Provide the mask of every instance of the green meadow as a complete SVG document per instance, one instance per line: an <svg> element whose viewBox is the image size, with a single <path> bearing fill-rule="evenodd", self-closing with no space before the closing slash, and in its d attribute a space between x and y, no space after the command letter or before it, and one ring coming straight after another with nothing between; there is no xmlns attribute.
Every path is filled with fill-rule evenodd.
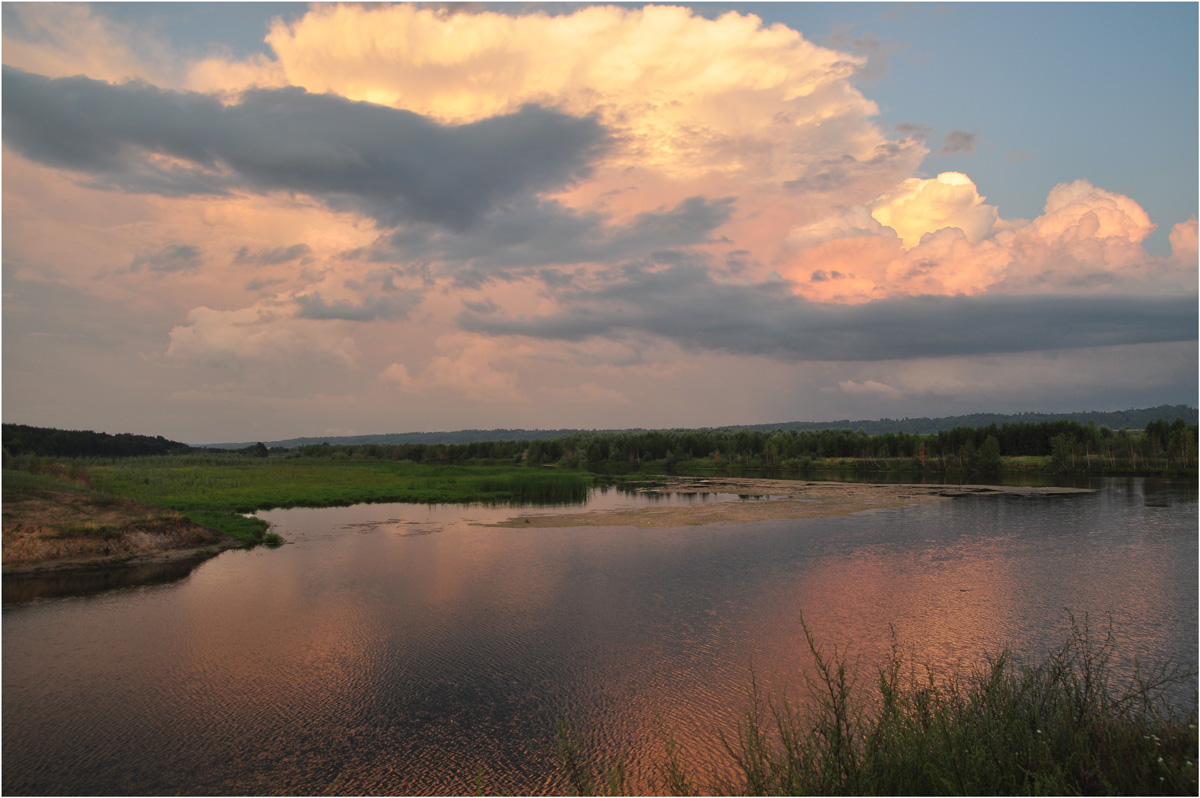
<svg viewBox="0 0 1200 798"><path fill-rule="evenodd" d="M256 511L275 508L344 506L361 503L401 502L410 503L462 503L483 502L562 503L584 500L593 482L588 472L503 465L431 465L400 461L359 461L320 459L249 458L237 455L154 456L89 463L87 471L93 489L150 505L179 511L198 523L241 539L260 540L266 524L243 516Z"/></svg>

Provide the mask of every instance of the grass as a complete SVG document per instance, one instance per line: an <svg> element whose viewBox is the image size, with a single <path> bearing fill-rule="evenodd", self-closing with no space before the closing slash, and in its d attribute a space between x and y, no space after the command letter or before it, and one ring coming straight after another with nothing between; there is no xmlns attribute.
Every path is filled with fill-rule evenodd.
<svg viewBox="0 0 1200 798"><path fill-rule="evenodd" d="M202 455L133 458L88 464L87 474L96 489L149 505L180 511L196 523L249 543L278 547L284 540L277 534L268 532L268 523L247 514L271 508L343 506L371 502L444 503L496 502L564 502L585 500L593 481L589 473L514 466L436 466L399 461L344 461L324 459L262 459L237 456Z"/></svg>
<svg viewBox="0 0 1200 798"><path fill-rule="evenodd" d="M215 510L192 510L185 513L186 517L198 524L247 543L256 544L268 544L267 537L279 538L279 536L268 532L269 524L261 519L250 517L234 512Z"/></svg>
<svg viewBox="0 0 1200 798"><path fill-rule="evenodd" d="M259 459L230 454L150 457L45 464L40 475L5 468L4 501L19 501L54 491L88 493L93 507L125 499L180 513L196 523L247 543L278 547L284 540L277 534L268 532L268 523L246 514L271 508L340 506L373 502L444 503L503 502L545 503L583 501L593 485L590 473L546 468L488 465L428 465L402 461L342 461L326 459ZM119 533L99 525L78 524L67 531L74 534L105 538ZM91 489L70 479L72 474L90 484Z"/></svg>
<svg viewBox="0 0 1200 798"><path fill-rule="evenodd" d="M593 481L588 473L515 466L435 466L405 462L379 461L289 460L207 457L155 457L131 459L88 468L94 485L106 491L146 503L183 511L214 510L242 513L271 508L340 506L372 502L455 503L496 501L565 502L585 499Z"/></svg>
<svg viewBox="0 0 1200 798"><path fill-rule="evenodd" d="M905 661L895 643L890 658L879 670L874 690L862 689L842 654L822 650L804 629L816 665L806 677L807 700L799 704L766 697L752 679L749 705L733 740L720 735L735 776L715 777L701 792L729 795L830 795L1197 794L1197 721L1195 708L1183 717L1164 702L1164 688L1181 683L1195 684L1195 673L1170 665L1136 674L1128 684L1118 686L1111 663L1113 644L1111 629L1102 638L1072 617L1070 639L1040 661L1024 662L1008 650L984 658L973 672L940 678ZM578 794L628 794L629 788L620 764L603 766L585 755L563 723L556 732L560 769L570 788ZM657 787L666 794L696 794L699 781L668 734Z"/></svg>

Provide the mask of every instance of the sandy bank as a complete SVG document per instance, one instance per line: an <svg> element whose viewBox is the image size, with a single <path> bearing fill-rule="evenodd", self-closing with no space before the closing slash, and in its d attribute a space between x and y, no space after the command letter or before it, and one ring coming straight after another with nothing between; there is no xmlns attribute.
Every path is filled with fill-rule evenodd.
<svg viewBox="0 0 1200 798"><path fill-rule="evenodd" d="M1066 488L1027 488L1023 487L840 483L740 478L704 478L670 477L664 486L652 488L646 492L697 494L736 494L740 499L684 506L644 507L593 511L573 514L521 515L489 527L553 527L608 526L663 527L692 526L725 522L748 522L779 519L841 516L868 510L911 506L963 496L997 494L1040 496L1092 492L1086 489Z"/></svg>
<svg viewBox="0 0 1200 798"><path fill-rule="evenodd" d="M178 513L149 507L130 501L87 491L38 487L9 491L6 485L2 530L3 571L5 575L40 573L160 563L204 557L216 552L241 545L238 541L194 523Z"/></svg>

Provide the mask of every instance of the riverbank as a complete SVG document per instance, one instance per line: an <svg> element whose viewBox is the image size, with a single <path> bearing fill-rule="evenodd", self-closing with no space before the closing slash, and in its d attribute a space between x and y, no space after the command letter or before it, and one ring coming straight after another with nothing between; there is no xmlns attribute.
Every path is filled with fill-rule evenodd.
<svg viewBox="0 0 1200 798"><path fill-rule="evenodd" d="M1093 492L1079 488L960 485L880 484L737 478L666 477L661 483L644 489L647 493L709 495L717 500L692 505L611 509L549 515L523 514L491 526L502 527L564 527L597 526L674 527L730 522L739 523L780 519L835 517L869 510L903 507L973 495L1003 494L1027 496L1045 496Z"/></svg>
<svg viewBox="0 0 1200 798"><path fill-rule="evenodd" d="M41 476L5 471L3 490L2 554L4 575L29 574L153 564L204 557L245 543L194 522L179 513L92 491L83 487Z"/></svg>

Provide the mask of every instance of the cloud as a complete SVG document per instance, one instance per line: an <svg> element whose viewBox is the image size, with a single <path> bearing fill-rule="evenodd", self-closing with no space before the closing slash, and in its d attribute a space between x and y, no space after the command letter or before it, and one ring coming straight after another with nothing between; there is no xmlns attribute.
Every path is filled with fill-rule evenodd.
<svg viewBox="0 0 1200 798"><path fill-rule="evenodd" d="M237 104L223 105L214 96L166 91L140 83L115 85L82 77L50 79L5 66L3 74L4 143L32 161L89 175L96 187L166 195L292 192L314 196L334 209L361 212L390 227L407 220L427 221L458 230L467 229L500 203L564 186L584 174L606 139L597 122L527 105L506 114L459 126L444 126L414 113L291 88L247 91Z"/></svg>
<svg viewBox="0 0 1200 798"><path fill-rule="evenodd" d="M1169 239L1172 249L1172 258L1178 262L1186 268L1195 268L1197 264L1200 234L1197 219L1194 215L1190 220L1175 225L1170 232Z"/></svg>
<svg viewBox="0 0 1200 798"><path fill-rule="evenodd" d="M129 266L129 272L137 272L144 268L152 272L161 274L194 270L200 267L203 261L200 250L194 245L177 244L167 246L157 251L137 255L132 260Z"/></svg>
<svg viewBox="0 0 1200 798"><path fill-rule="evenodd" d="M1043 214L1030 222L997 234L997 242L1013 255L1013 261L995 283L996 290L1134 290L1139 292L1187 289L1195 290L1195 264L1184 272L1167 268L1168 262L1148 257L1141 243L1156 227L1142 208L1131 198L1095 187L1085 179L1055 186L1049 193Z"/></svg>
<svg viewBox="0 0 1200 798"><path fill-rule="evenodd" d="M265 249L253 250L247 246L240 247L234 258L233 263L237 265L249 265L264 266L277 265L309 258L313 254L311 247L304 243L301 243L286 247L279 246Z"/></svg>
<svg viewBox="0 0 1200 798"><path fill-rule="evenodd" d="M394 384L403 392L417 396L446 394L484 403L508 403L525 402L527 398L519 388L517 373L496 367L500 363L513 358L514 353L495 341L458 333L439 337L435 344L438 352L417 376L412 376L404 363L392 363L379 375L382 381Z"/></svg>
<svg viewBox="0 0 1200 798"><path fill-rule="evenodd" d="M903 396L902 392L893 387L874 380L867 380L860 382L852 380L843 380L838 382L838 389L848 394L893 398Z"/></svg>
<svg viewBox="0 0 1200 798"><path fill-rule="evenodd" d="M250 307L231 311L221 311L201 306L188 313L187 323L171 328L166 357L183 359L204 365L230 368L249 364L294 367L303 362L325 362L351 368L356 367L358 350L352 338L325 322L296 318L271 302L265 301Z"/></svg>
<svg viewBox="0 0 1200 798"><path fill-rule="evenodd" d="M974 153L977 135L975 133L958 130L952 130L943 137L942 147L938 150L940 154Z"/></svg>
<svg viewBox="0 0 1200 798"><path fill-rule="evenodd" d="M779 271L792 281L795 292L817 301L856 302L906 295L940 294L1121 293L1147 294L1196 291L1196 271L1186 222L1172 237L1173 246L1183 254L1165 258L1149 256L1141 243L1155 228L1144 210L1131 198L1095 187L1085 179L1053 187L1048 196L1043 214L1032 220L1002 220L994 207L984 203L973 182L961 173L944 173L932 180L912 178L874 201L790 231L788 265ZM830 279L835 272L844 276L839 282Z"/></svg>
<svg viewBox="0 0 1200 798"><path fill-rule="evenodd" d="M613 223L609 216L596 212L572 212L554 201L512 203L485 219L467 236L428 225L410 225L387 235L360 254L375 262L435 260L461 280L484 280L512 269L522 271L542 266L616 262L651 252L705 243L714 230L729 220L735 204L731 198L711 199L689 197L676 206L639 213L625 223ZM458 269L464 266L474 267L470 273Z"/></svg>
<svg viewBox="0 0 1200 798"><path fill-rule="evenodd" d="M1156 298L1052 296L920 297L882 300L856 305L826 305L809 302L771 283L736 285L716 283L704 269L687 264L654 271L630 266L620 281L588 292L563 292L558 312L525 318L461 311L458 322L464 330L490 335L519 335L549 340L580 341L594 337L650 335L673 341L686 349L763 356L785 361L883 361L925 356L956 356L1193 340L1198 311L1193 297Z"/></svg>
<svg viewBox="0 0 1200 798"><path fill-rule="evenodd" d="M959 227L973 244L990 234L998 218L995 207L984 204L984 198L978 194L975 184L966 175L956 172L946 172L933 179L908 178L896 189L885 194L872 203L871 215L882 224L895 230L907 249L916 246L923 235L949 227Z"/></svg>
<svg viewBox="0 0 1200 798"><path fill-rule="evenodd" d="M888 141L873 120L878 110L849 80L868 63L864 57L815 44L783 25L764 26L758 17L731 12L709 20L684 7L647 5L643 7L585 6L560 14L496 12L460 13L409 4L316 6L296 21L275 23L266 39L277 59L268 63L259 58L206 67L221 79L204 85L214 88L290 85L405 109L446 124L460 124L512 113L532 103L578 117L595 118L612 136L588 184L572 190L569 205L578 209L607 195L617 212L638 212L659 204L673 205L705 188L707 197L749 193L748 188L806 179L822 184L844 205L863 203L914 170L927 152L918 140ZM819 173L845 155L853 159L855 179ZM634 186L650 201L639 203L625 190Z"/></svg>
<svg viewBox="0 0 1200 798"><path fill-rule="evenodd" d="M85 3L13 3L3 6L3 41L4 63L51 77L66 77L84 74L108 81L149 80L161 73L169 54L144 35L134 35L109 20L94 15Z"/></svg>
<svg viewBox="0 0 1200 798"><path fill-rule="evenodd" d="M402 292L380 295L372 293L365 297L360 304L340 299L328 304L319 293L314 293L297 296L295 300L299 307L298 317L309 319L338 319L348 321L366 322L379 319L384 320L406 319L409 314L422 300L422 294L415 292Z"/></svg>

